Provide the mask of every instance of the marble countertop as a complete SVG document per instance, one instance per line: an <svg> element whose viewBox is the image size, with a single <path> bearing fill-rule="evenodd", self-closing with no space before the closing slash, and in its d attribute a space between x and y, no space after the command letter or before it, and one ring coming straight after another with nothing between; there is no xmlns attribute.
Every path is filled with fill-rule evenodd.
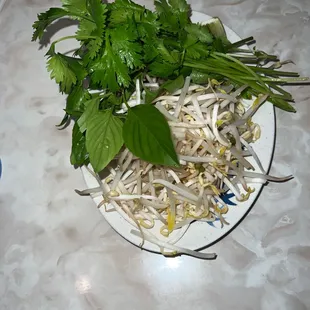
<svg viewBox="0 0 310 310"><path fill-rule="evenodd" d="M0 154L3 168L0 184L0 310L70 310L99 309L116 310L169 309L222 310L226 309L299 310L310 309L310 184L309 164L310 160L310 87L295 87L292 92L296 100L297 113L293 114L277 111L277 139L272 174L283 175L293 174L295 178L286 184L269 184L263 191L255 206L243 222L227 237L212 247L219 257L214 261L204 261L187 257L170 259L143 251L126 242L109 227L90 199L77 196L73 189L85 187L81 173L70 166L69 160L71 137L70 129L59 131L54 126L61 120L64 100L46 71L43 56L47 49L38 50L38 44L30 42L32 32L31 25L39 12L60 3L55 0L1 0L0 7ZM294 69L305 75L310 75L310 0L192 0L192 9L219 17L242 37L254 35L260 47L285 59L293 59L296 65ZM138 1L150 7L152 1Z"/></svg>

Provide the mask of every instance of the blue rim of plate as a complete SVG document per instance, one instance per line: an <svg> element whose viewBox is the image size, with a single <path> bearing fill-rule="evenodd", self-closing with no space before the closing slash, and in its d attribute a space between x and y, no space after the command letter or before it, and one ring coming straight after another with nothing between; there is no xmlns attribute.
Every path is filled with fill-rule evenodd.
<svg viewBox="0 0 310 310"><path fill-rule="evenodd" d="M0 158L0 178L1 180L2 172L2 163Z"/></svg>

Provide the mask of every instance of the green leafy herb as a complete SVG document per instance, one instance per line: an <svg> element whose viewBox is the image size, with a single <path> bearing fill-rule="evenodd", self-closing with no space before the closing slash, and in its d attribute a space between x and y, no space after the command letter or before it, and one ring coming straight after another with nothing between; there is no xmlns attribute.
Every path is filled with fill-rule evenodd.
<svg viewBox="0 0 310 310"><path fill-rule="evenodd" d="M57 125L55 126L58 127L60 129L64 128L70 121L70 115L66 113L60 123Z"/></svg>
<svg viewBox="0 0 310 310"><path fill-rule="evenodd" d="M116 0L110 5L110 9L111 15L110 17L112 26L117 26L117 25L126 23L128 19L133 17L136 21L141 19L143 14L145 10L145 8L129 0Z"/></svg>
<svg viewBox="0 0 310 310"><path fill-rule="evenodd" d="M56 83L58 83L60 86L61 91L66 92L70 91L72 85L76 84L77 80L77 77L74 71L66 60L64 56L58 53L54 55L48 60L47 67L48 71L50 71L50 75L51 79L55 79Z"/></svg>
<svg viewBox="0 0 310 310"><path fill-rule="evenodd" d="M129 150L135 154L143 160L150 161L155 164L161 164L169 166L179 166L178 158L175 152L173 143L171 137L170 129L163 115L152 105L139 105L130 109L125 123L123 129L123 135L125 143Z"/></svg>
<svg viewBox="0 0 310 310"><path fill-rule="evenodd" d="M95 114L87 121L86 142L86 147L89 153L90 161L91 162L95 172L98 172L105 168L107 164L111 161L120 150L123 144L122 130L123 124L121 120L117 117L112 114L112 110L107 110L105 111L101 111Z"/></svg>
<svg viewBox="0 0 310 310"><path fill-rule="evenodd" d="M73 14L79 16L78 20L79 19L81 19L87 12L87 0L61 0L64 9Z"/></svg>
<svg viewBox="0 0 310 310"><path fill-rule="evenodd" d="M79 86L74 87L70 94L69 94L67 98L66 111L67 113L74 114L79 113L80 116L84 111L84 103L89 100L90 100L91 97L87 90L84 89L82 85L77 85Z"/></svg>
<svg viewBox="0 0 310 310"><path fill-rule="evenodd" d="M81 132L77 122L76 122L73 127L72 134L72 147L70 159L71 164L75 166L81 166L85 164L88 160L89 159L89 155L86 149L86 142L85 135Z"/></svg>
<svg viewBox="0 0 310 310"><path fill-rule="evenodd" d="M99 105L100 99L98 98L94 98L85 102L84 107L85 110L81 116L77 121L80 128L80 130L82 133L86 131L87 127L87 125L92 117L98 113L99 109Z"/></svg>
<svg viewBox="0 0 310 310"><path fill-rule="evenodd" d="M185 81L183 76L181 75L174 80L169 80L162 84L161 88L166 90L170 93L172 93L179 89L183 87Z"/></svg>
<svg viewBox="0 0 310 310"><path fill-rule="evenodd" d="M102 3L102 2L95 0L90 0L86 1L87 6L87 10L92 19L95 23L99 31L100 31L99 34L102 34L104 29L105 29L105 25L107 9L107 5Z"/></svg>
<svg viewBox="0 0 310 310"><path fill-rule="evenodd" d="M168 2L165 0L159 0L154 2L156 9L159 14L159 19L161 23L164 30L168 32L177 33L181 29L185 27L186 25L190 23L190 8L185 0L168 0Z"/></svg>
<svg viewBox="0 0 310 310"><path fill-rule="evenodd" d="M56 20L65 16L68 14L64 9L60 8L50 8L49 10L43 13L39 14L38 15L38 20L34 22L33 27L35 30L32 37L32 41L34 41L43 37L44 31L46 28Z"/></svg>
<svg viewBox="0 0 310 310"><path fill-rule="evenodd" d="M65 126L71 119L75 121L72 137L71 164L79 166L90 162L96 172L106 167L125 143L133 154L151 163L165 165L178 165L178 158L175 151L168 124L165 118L152 104L155 98L166 93L171 93L183 87L185 77L191 75L193 83L204 84L213 79L228 82L236 86L249 85L242 95L247 98L265 93L274 105L286 111L294 112L292 96L280 87L285 84L305 82L307 78L300 78L297 73L275 70L288 62L280 62L277 57L255 49L252 52L243 48L243 44L249 44L254 41L251 37L232 43L227 39L224 27L219 18L214 18L206 25L192 23L190 19L191 10L186 0L158 0L154 2L156 10L153 12L130 0L116 0L112 3L106 4L99 0L62 0L62 8L52 8L39 15L33 26L33 41L41 39L45 31L51 24L64 17L78 21L78 28L75 34L53 41L47 53L47 70L58 85L60 92L67 94L67 99L64 118L60 125ZM135 91L136 80L145 81L146 76L159 78L160 84L157 90L144 89L146 103L132 108L126 103ZM80 46L72 56L57 52L57 43L69 39L78 41ZM271 66L265 67L268 62Z"/></svg>
<svg viewBox="0 0 310 310"><path fill-rule="evenodd" d="M200 41L200 42L209 44L213 43L214 40L212 35L209 31L207 26L206 25L194 24L190 24L185 27L185 30L196 39L196 41Z"/></svg>
<svg viewBox="0 0 310 310"><path fill-rule="evenodd" d="M142 67L143 64L142 59L142 47L135 42L138 40L138 35L130 29L114 28L116 29L111 30L110 35L112 43L113 41L112 49L114 54L118 54L121 59L123 63L125 63L130 69Z"/></svg>
<svg viewBox="0 0 310 310"><path fill-rule="evenodd" d="M129 68L122 61L119 55L115 54L111 46L110 38L109 33L106 33L105 45L105 49L103 55L90 64L90 68L92 72L91 76L94 82L99 84L103 89L108 89L114 92L119 90L121 86L128 87L130 83Z"/></svg>

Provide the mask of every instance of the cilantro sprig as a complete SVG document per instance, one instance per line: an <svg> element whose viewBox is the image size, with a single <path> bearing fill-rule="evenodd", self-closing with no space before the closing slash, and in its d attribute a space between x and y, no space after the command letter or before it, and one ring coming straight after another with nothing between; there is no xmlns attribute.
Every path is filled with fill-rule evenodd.
<svg viewBox="0 0 310 310"><path fill-rule="evenodd" d="M213 78L227 80L237 87L246 84L250 87L246 95L268 94L271 102L276 106L284 110L294 112L295 110L290 104L292 97L278 85L304 80L295 73L275 70L281 64L276 57L256 50L251 54L239 47L254 40L251 37L232 44L227 39L220 22L207 25L192 23L190 18L191 12L186 0L156 0L154 13L130 0L118 0L108 5L99 0L62 0L62 8L51 8L47 11L38 15L38 19L33 24L33 41L41 39L49 25L64 17L79 21L77 33L53 42L47 54L47 69L50 73L50 77L59 85L59 90L67 95L65 116L60 126L64 125L71 117L75 122L72 133L72 142L71 163L76 166L80 166L91 163L96 172L104 169L125 144L135 156L155 164L178 166L179 164L167 122L163 116L151 103L158 96L166 92L172 92L184 85L184 77L191 75L193 82L204 83ZM143 80L147 75L161 79L162 85L155 93L146 89L146 103L124 111L122 107L134 92L136 79ZM57 43L67 39L76 40L81 44L72 57L57 52ZM261 65L273 61L275 66L267 68Z"/></svg>

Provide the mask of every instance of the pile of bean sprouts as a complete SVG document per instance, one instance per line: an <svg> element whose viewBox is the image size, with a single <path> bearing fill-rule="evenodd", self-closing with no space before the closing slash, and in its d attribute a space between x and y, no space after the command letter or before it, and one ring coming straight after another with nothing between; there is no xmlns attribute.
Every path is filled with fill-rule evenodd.
<svg viewBox="0 0 310 310"><path fill-rule="evenodd" d="M76 192L82 195L98 193L103 197L99 207L111 205L113 211L118 212L130 222L135 228L132 233L152 243L157 244L164 255L164 248L174 251L169 255L182 253L202 258L216 258L215 254L208 254L181 248L175 244L179 238L171 242L156 238L152 232L156 222L161 224L160 232L162 236L167 237L173 232L187 227L194 221L220 221L222 226L230 224L225 220L225 215L228 211L228 207L221 197L223 193L230 190L240 202L248 199L253 190L248 183L264 183L268 181L288 181L291 177L278 178L267 175L257 155L250 144L260 138L261 131L259 125L252 122L252 116L266 100L267 96L263 95L257 97L252 106L246 110L240 95L248 86L245 85L237 89L231 85L221 84L213 80L204 86L191 84L190 77L187 77L183 88L170 95L164 95L157 98L153 103L156 107L167 119L181 166L180 168L157 166L136 158L127 148L122 149L112 165L108 165L108 175L102 180L90 170L99 183L99 187ZM157 81L147 76L147 81L142 85L137 81L136 92L128 103L131 107L140 104L144 104L145 94L142 90L142 86L155 91L160 85ZM253 157L261 171L255 171L248 158ZM122 109L127 110L125 104Z"/></svg>

